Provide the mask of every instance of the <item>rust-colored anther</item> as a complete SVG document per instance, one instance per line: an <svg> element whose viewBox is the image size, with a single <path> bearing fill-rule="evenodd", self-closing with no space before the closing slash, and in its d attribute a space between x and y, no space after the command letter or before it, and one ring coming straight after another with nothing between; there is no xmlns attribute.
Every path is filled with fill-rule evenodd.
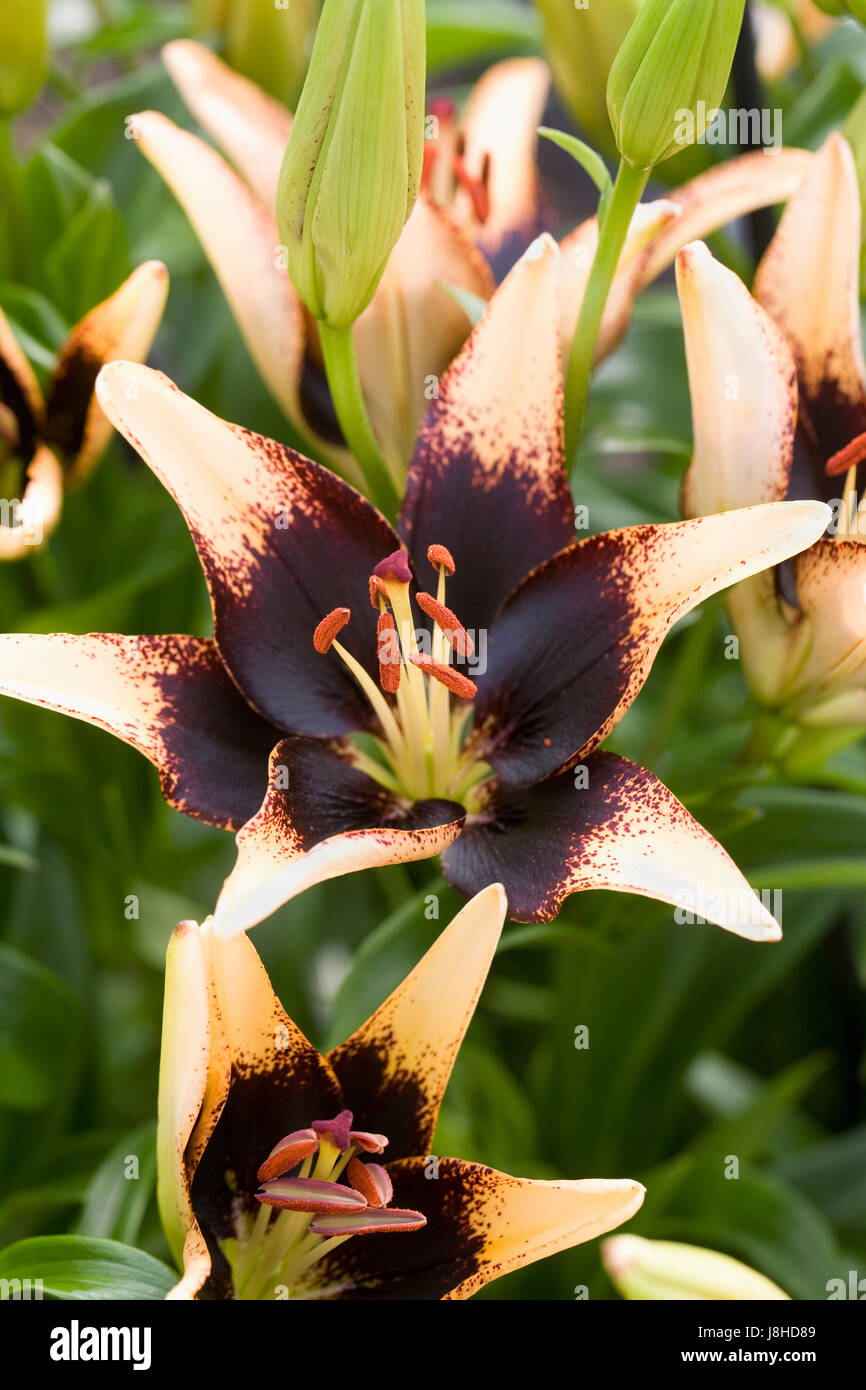
<svg viewBox="0 0 866 1390"><path fill-rule="evenodd" d="M377 626L377 641L380 687L387 693L393 694L399 689L401 675L401 662L399 644L395 622L390 612L384 612L380 614Z"/></svg>
<svg viewBox="0 0 866 1390"><path fill-rule="evenodd" d="M380 600L387 600L387 588L383 580L373 573L369 578L369 593L371 606L377 611L380 607Z"/></svg>
<svg viewBox="0 0 866 1390"><path fill-rule="evenodd" d="M474 645L470 636L453 611L427 593L420 592L415 596L418 605L436 624L445 634L454 650L463 658L470 657L474 654Z"/></svg>
<svg viewBox="0 0 866 1390"><path fill-rule="evenodd" d="M827 462L825 467L827 476L837 476L848 472L850 468L862 462L866 457L866 433L862 433L850 441L844 448L833 455Z"/></svg>
<svg viewBox="0 0 866 1390"><path fill-rule="evenodd" d="M313 637L313 643L315 650L321 654L327 653L337 635L349 621L351 616L351 609L344 607L334 609L322 619L316 628Z"/></svg>
<svg viewBox="0 0 866 1390"><path fill-rule="evenodd" d="M477 692L477 687L475 683L451 667L438 662L430 657L420 654L413 654L409 659L427 675L438 681L459 697L467 699L473 699Z"/></svg>
<svg viewBox="0 0 866 1390"><path fill-rule="evenodd" d="M428 560L434 568L438 570L444 567L448 575L453 575L455 571L455 563L449 550L443 545L435 544L428 547L427 554Z"/></svg>
<svg viewBox="0 0 866 1390"><path fill-rule="evenodd" d="M380 1208L387 1206L393 1195L393 1187L389 1176L385 1168L377 1164L366 1164L353 1157L347 1167L347 1175L350 1185L365 1198L369 1207Z"/></svg>

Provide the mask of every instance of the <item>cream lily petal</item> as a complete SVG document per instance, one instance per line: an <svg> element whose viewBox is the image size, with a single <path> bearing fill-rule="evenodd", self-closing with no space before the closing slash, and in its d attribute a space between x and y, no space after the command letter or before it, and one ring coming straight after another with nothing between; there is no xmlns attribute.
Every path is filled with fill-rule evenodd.
<svg viewBox="0 0 866 1390"><path fill-rule="evenodd" d="M841 414L838 398L866 411L866 376L861 339L859 307L859 283L861 212L857 173L850 145L835 132L813 158L809 173L791 199L756 276L754 294L789 339L794 350L801 387L809 405L821 409L824 397L833 397L826 404Z"/></svg>
<svg viewBox="0 0 866 1390"><path fill-rule="evenodd" d="M237 1175L246 1192L251 1187L258 1162L271 1146L274 1136L259 1137L256 1126L269 1118L256 1103L256 1090L265 1080L275 1093L297 1097L302 1108L308 1100L313 1117L338 1111L342 1103L338 1083L326 1060L316 1051L282 1008L256 950L244 935L229 941L216 940L209 920L198 929L193 922L180 925L172 941L167 962L166 1011L160 1084L160 1115L161 1211L167 1211L174 1254L183 1224L187 1232L183 1252L184 1275L169 1298L193 1299L207 1278L225 1279L225 1260L217 1249L208 1249L192 1210L189 1191L206 1151L215 1141L215 1131L228 1103L233 1107L232 1124L242 1128L251 1165L250 1172Z"/></svg>
<svg viewBox="0 0 866 1390"><path fill-rule="evenodd" d="M194 1283L190 1292L174 1290L170 1297L191 1297L209 1272L210 1259L193 1215L185 1157L187 1145L196 1126L208 1084L211 1062L211 1029L207 974L198 924L184 921L175 929L167 952L160 1066L157 1142L157 1199L163 1226L175 1261L186 1268L185 1281Z"/></svg>
<svg viewBox="0 0 866 1390"><path fill-rule="evenodd" d="M327 1056L339 1079L347 1105L354 1111L356 1128L378 1127L389 1135L388 1160L429 1152L441 1102L459 1049L474 1012L500 936L508 905L502 886L496 883L480 891L456 916L419 963L394 992L352 1036Z"/></svg>
<svg viewBox="0 0 866 1390"><path fill-rule="evenodd" d="M778 502L679 523L633 527L593 537L563 551L528 575L503 605L490 629L487 670L478 681L474 735L494 769L509 786L527 785L572 765L601 744L632 704L646 680L662 641L676 621L712 594L794 556L821 537L831 517L830 508L819 502ZM510 878L499 873L493 876L504 884L514 907ZM508 739L496 740L496 730L508 729ZM581 623L578 615L592 613L592 623Z"/></svg>
<svg viewBox="0 0 866 1390"><path fill-rule="evenodd" d="M620 891L660 900L753 941L778 940L781 930L725 851L651 772L603 750L582 757L578 775L569 770L534 786L518 788L494 787L482 812L442 857L447 880L465 894L493 876L504 883L511 918L525 922L552 921L568 894L588 890Z"/></svg>
<svg viewBox="0 0 866 1390"><path fill-rule="evenodd" d="M798 404L796 373L792 355L779 329L752 297L737 276L713 258L702 242L682 249L677 260L677 284L683 318L693 417L694 457L683 488L683 514L692 517L785 498L792 463Z"/></svg>
<svg viewBox="0 0 866 1390"><path fill-rule="evenodd" d="M537 129L542 117L550 85L550 73L545 62L536 58L515 58L491 66L472 90L462 119L466 167L471 177L482 179L486 159L489 163L488 188L490 207L488 219L474 233L478 245L493 259L538 232L540 187L536 163ZM451 213L459 225L473 224L472 202L465 190L458 190Z"/></svg>
<svg viewBox="0 0 866 1390"><path fill-rule="evenodd" d="M0 693L75 717L117 736L137 749L157 767L165 797L176 809L227 829L236 829L252 814L266 787L267 757L279 735L247 707L226 673L213 642L186 636L133 637L114 634L69 635L8 634L0 636Z"/></svg>
<svg viewBox="0 0 866 1390"><path fill-rule="evenodd" d="M218 935L228 938L255 925L309 886L362 869L435 857L459 834L464 818L463 808L454 802L435 800L416 802L408 809L353 765L351 746L329 745L322 740L288 739L276 746L271 757L269 789L260 809L237 836L238 854L236 866L225 882L215 910L214 927Z"/></svg>
<svg viewBox="0 0 866 1390"><path fill-rule="evenodd" d="M422 192L391 256L372 301L354 325L354 333L362 385L374 431L387 458L394 463L398 479L402 481L431 392L467 338L471 326L465 312L444 286L454 286L486 301L495 288L487 262L462 230Z"/></svg>
<svg viewBox="0 0 866 1390"><path fill-rule="evenodd" d="M162 50L163 60L175 85L193 116L227 156L269 212L274 207L278 174L293 118L286 107L247 78L233 71L205 46L194 41L184 39L171 41Z"/></svg>
<svg viewBox="0 0 866 1390"><path fill-rule="evenodd" d="M641 1184L629 1179L591 1179L571 1181L537 1181L515 1178L492 1169L479 1168L472 1189L472 1199L466 1217L470 1230L482 1241L478 1269L447 1296L449 1300L466 1300L491 1280L524 1266L595 1238L629 1221L642 1205L646 1191Z"/></svg>
<svg viewBox="0 0 866 1390"><path fill-rule="evenodd" d="M162 262L152 261L140 265L112 295L87 313L71 331L62 348L46 394L46 439L68 464L67 475L73 481L85 476L98 460L111 435L111 428L94 395L95 380L103 364L120 359L140 363L147 355L163 315L169 287L168 271Z"/></svg>
<svg viewBox="0 0 866 1390"><path fill-rule="evenodd" d="M596 357L600 361L614 349L627 328L634 297L673 263L681 247L758 208L786 201L801 184L815 156L806 151L786 148L771 156L758 152L733 159L672 191L665 199L643 205L636 213L603 319ZM563 350L568 353L597 243L597 220L592 217L562 241L563 260L560 284Z"/></svg>
<svg viewBox="0 0 866 1390"><path fill-rule="evenodd" d="M471 613L474 626L488 627L501 601L530 569L574 539L574 509L565 472L562 432L562 379L556 315L556 280L559 255L555 242L545 233L529 247L494 294L483 317L442 379L419 433L399 523L419 573L425 572L427 548L447 537L457 568L447 587L454 612Z"/></svg>
<svg viewBox="0 0 866 1390"><path fill-rule="evenodd" d="M60 518L63 499L63 471L57 457L50 448L40 444L25 470L23 495L17 506L11 509L9 524L0 524L0 562L15 560L39 546L55 528Z"/></svg>
<svg viewBox="0 0 866 1390"><path fill-rule="evenodd" d="M186 213L219 280L255 364L275 400L299 429L305 429L299 401L299 388L304 348L304 326L300 303L282 263L275 214L258 200L243 181L212 148L156 112L145 112L132 118L139 147L170 187Z"/></svg>
<svg viewBox="0 0 866 1390"><path fill-rule="evenodd" d="M716 229L757 209L786 202L798 191L813 165L815 157L811 152L791 147L784 147L770 155L759 151L728 160L672 191L668 196L680 212L679 218L661 231L654 241L642 270L641 287L645 287L673 263L679 250L687 243L700 240Z"/></svg>
<svg viewBox="0 0 866 1390"><path fill-rule="evenodd" d="M654 241L665 228L677 221L679 210L670 199L662 199L639 205L633 217L605 309L596 350L596 362L600 361L612 351L627 330L634 300L642 283L644 267ZM560 243L561 255L558 278L560 328L563 356L567 361L598 243L598 223L594 216L580 225Z"/></svg>
<svg viewBox="0 0 866 1390"><path fill-rule="evenodd" d="M841 716L850 710L852 724L861 724L866 694L866 548L859 541L822 540L797 559L797 594L809 635L808 657L788 681L796 690L792 703L795 712L802 704L803 710L799 716L809 723L831 725L850 722Z"/></svg>

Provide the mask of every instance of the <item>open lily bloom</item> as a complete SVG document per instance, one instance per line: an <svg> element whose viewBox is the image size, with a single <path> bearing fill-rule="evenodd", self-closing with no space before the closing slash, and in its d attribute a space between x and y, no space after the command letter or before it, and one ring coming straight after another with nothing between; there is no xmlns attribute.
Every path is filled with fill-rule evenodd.
<svg viewBox="0 0 866 1390"><path fill-rule="evenodd" d="M459 123L452 106L434 102L436 138L428 141L422 192L373 299L354 327L360 375L373 428L400 489L420 423L437 381L465 341L470 327L465 312L443 288L446 284L487 301L494 287L491 265L501 277L541 224L539 182L535 162L536 133L549 83L547 67L538 59L517 59L494 65L474 88ZM353 461L343 446L324 377L315 323L306 314L284 269L274 209L277 176L291 124L291 113L194 41L175 41L164 48L165 62L190 111L231 161L231 166L208 144L153 111L136 116L132 125L141 150L162 175L182 205L214 269L261 377L294 426L348 478L359 481ZM599 358L611 350L625 331L635 295L672 263L681 245L759 207L787 200L812 157L800 150L783 150L771 158L759 153L733 160L685 185L670 198L640 207L616 279L599 340ZM563 241L559 267L563 349L569 350L597 243L597 221L593 217Z"/></svg>
<svg viewBox="0 0 866 1390"><path fill-rule="evenodd" d="M463 1299L509 1271L601 1235L628 1220L641 1205L645 1190L633 1180L533 1181L430 1152L442 1097L493 957L507 907L502 888L493 884L466 906L399 987L347 1041L322 1057L282 1009L249 937L219 940L209 924L182 923L173 934L167 960L159 1106L158 1193L163 1225L183 1275L170 1299Z"/></svg>
<svg viewBox="0 0 866 1390"><path fill-rule="evenodd" d="M846 141L833 134L814 160L810 171L790 203L756 276L753 299L741 282L699 245L687 247L679 257L678 280L684 319L694 417L695 455L684 486L683 509L688 517L776 499L813 497L831 502L833 516L827 534L792 563L736 587L728 597L729 611L741 643L744 665L756 697L796 721L827 726L866 725L866 545L866 510L859 507L866 472L866 386L859 318L860 200L854 161Z"/></svg>
<svg viewBox="0 0 866 1390"><path fill-rule="evenodd" d="M18 559L46 539L59 521L65 486L80 481L94 467L112 431L93 394L96 377L103 364L116 359L144 360L159 325L168 292L168 273L159 261L142 264L108 299L94 308L73 328L61 348L45 396L4 315L0 310L0 494L0 561Z"/></svg>
<svg viewBox="0 0 866 1390"><path fill-rule="evenodd" d="M224 828L238 828L238 861L217 904L217 931L243 931L313 883L358 869L441 854L448 880L468 896L492 881L504 882L515 919L546 922L577 889L612 888L678 903L702 884L713 904L703 915L747 937L771 940L780 932L724 851L654 776L599 747L634 700L671 625L707 596L799 552L823 533L829 509L817 502L774 504L688 522L631 528L575 543L572 502L563 465L561 368L555 302L557 247L544 238L514 268L445 378L420 434L396 531L350 485L295 452L213 417L156 373L138 367L135 392L127 390L129 366L106 367L98 388L105 411L174 495L188 522L209 584L215 619L213 642L190 637L10 636L0 638L0 691L89 720L129 741L157 764L170 803Z"/></svg>

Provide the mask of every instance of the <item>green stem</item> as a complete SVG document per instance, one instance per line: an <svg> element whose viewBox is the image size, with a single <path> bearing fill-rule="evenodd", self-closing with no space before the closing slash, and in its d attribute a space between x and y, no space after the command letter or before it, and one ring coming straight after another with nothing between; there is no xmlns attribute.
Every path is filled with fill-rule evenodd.
<svg viewBox="0 0 866 1390"><path fill-rule="evenodd" d="M370 498L390 520L395 518L399 503L397 492L369 421L361 386L351 328L334 328L321 321L318 326L327 376L338 419L347 444L357 461L365 480Z"/></svg>
<svg viewBox="0 0 866 1390"><path fill-rule="evenodd" d="M26 262L27 240L27 229L22 180L22 171L15 154L10 118L0 116L0 199L3 221L7 229L12 278L23 281Z"/></svg>
<svg viewBox="0 0 866 1390"><path fill-rule="evenodd" d="M572 345L566 383L566 435L567 457L571 462L578 445L587 401L597 342L605 306L633 216L649 179L649 171L639 170L621 161L610 202L599 232L599 241L583 300Z"/></svg>

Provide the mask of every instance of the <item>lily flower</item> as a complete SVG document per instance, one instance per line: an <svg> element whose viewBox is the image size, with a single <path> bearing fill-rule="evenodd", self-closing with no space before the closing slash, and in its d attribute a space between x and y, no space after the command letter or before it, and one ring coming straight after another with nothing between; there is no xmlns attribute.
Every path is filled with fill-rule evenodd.
<svg viewBox="0 0 866 1390"><path fill-rule="evenodd" d="M530 923L553 919L567 894L592 887L627 891L678 904L701 888L711 903L703 916L752 939L774 939L780 932L727 855L654 775L599 747L636 698L669 627L708 595L795 554L822 534L830 511L816 501L757 507L694 521L630 528L575 543L573 507L563 463L561 366L555 304L558 251L545 237L517 264L446 376L421 430L396 530L351 486L298 453L213 417L153 370L114 365L103 370L98 389L103 408L174 496L187 520L207 578L214 612L214 638L10 635L0 638L0 691L94 722L136 746L158 765L170 804L238 833L238 860L218 903L214 924L222 934L244 930L313 883L363 868L441 854L445 876L468 897L493 880L505 884L513 917Z"/></svg>
<svg viewBox="0 0 866 1390"><path fill-rule="evenodd" d="M753 299L743 284L699 245L687 247L679 256L678 279L685 329L694 418L695 456L683 489L683 514L693 517L726 508L784 499L811 497L831 502L833 519L825 535L793 562L736 586L727 601L748 679L756 698L791 722L831 727L866 725L866 545L866 509L859 504L866 475L866 386L859 316L860 198L851 147L835 133L821 149L786 211L756 276Z"/></svg>
<svg viewBox="0 0 866 1390"><path fill-rule="evenodd" d="M634 1180L531 1181L430 1151L443 1094L494 954L507 908L503 890L493 884L467 904L399 987L349 1039L323 1057L284 1012L249 937L219 940L210 924L181 923L173 935L167 958L159 1100L158 1195L163 1224L182 1276L169 1299L466 1299L494 1278L607 1232L631 1218L643 1201L644 1189Z"/></svg>
<svg viewBox="0 0 866 1390"><path fill-rule="evenodd" d="M492 66L472 91L460 122L449 102L433 102L422 190L373 299L353 328L361 381L373 429L400 490L420 423L443 373L466 340L470 327L465 311L443 284L486 302L494 291L493 267L500 279L542 224L543 217L535 159L536 133L549 85L549 71L540 59L512 59ZM219 280L248 349L269 391L303 438L344 476L358 483L360 474L342 442L325 380L316 325L303 308L287 274L274 212L278 174L291 123L290 112L194 41L177 40L163 48L165 64L191 113L229 158L154 111L131 118L139 147L169 185L186 213ZM783 149L771 158L759 152L731 160L679 189L673 196L639 208L620 265L599 338L599 359L612 350L626 330L635 295L669 266L683 245L758 207L785 201L797 186L812 156L803 150ZM559 267L563 349L568 355L598 239L595 217L564 239Z"/></svg>
<svg viewBox="0 0 866 1390"><path fill-rule="evenodd" d="M140 361L146 356L160 322L168 290L168 276L163 264L154 260L139 267L112 296L88 312L70 332L59 353L44 397L36 378L2 311L0 315L0 493L0 560L16 560L43 542L59 522L65 487L82 481L92 470L110 438L111 428L94 397L94 385L101 365L119 358Z"/></svg>

